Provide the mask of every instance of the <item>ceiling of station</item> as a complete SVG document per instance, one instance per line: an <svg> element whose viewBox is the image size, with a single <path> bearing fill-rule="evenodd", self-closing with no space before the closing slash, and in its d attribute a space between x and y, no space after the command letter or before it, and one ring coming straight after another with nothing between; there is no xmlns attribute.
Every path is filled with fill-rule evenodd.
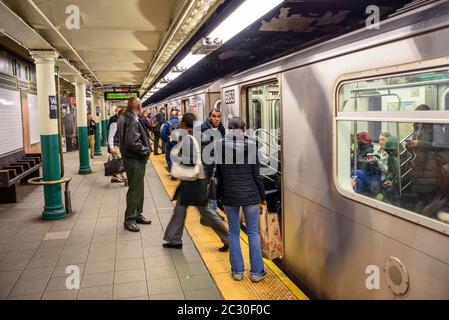
<svg viewBox="0 0 449 320"><path fill-rule="evenodd" d="M144 105L156 103L172 95L219 79L248 69L324 42L365 27L368 16L366 12L367 6L376 5L380 11L380 20L382 21L399 12L404 12L417 6L433 2L432 0L332 0L286 0L282 4L241 32L218 49L211 53L185 72L179 77L155 93L145 101ZM167 66L167 70L177 63L175 59L172 64ZM372 35L385 30L372 30ZM199 32L207 33L205 25Z"/></svg>
<svg viewBox="0 0 449 320"><path fill-rule="evenodd" d="M71 62L79 71L99 86L116 85L141 85L161 45L171 30L183 17L184 13L192 3L217 3L221 1L201 0L90 0L0 0L13 12L22 19L65 58ZM76 16L76 8L79 8L79 30L73 22ZM201 18L210 12L202 12ZM28 48L32 49L49 49L47 48Z"/></svg>

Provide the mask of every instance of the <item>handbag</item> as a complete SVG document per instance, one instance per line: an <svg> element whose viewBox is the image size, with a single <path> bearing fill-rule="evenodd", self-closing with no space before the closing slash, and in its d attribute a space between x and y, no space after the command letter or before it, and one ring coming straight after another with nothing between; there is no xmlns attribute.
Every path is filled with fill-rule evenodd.
<svg viewBox="0 0 449 320"><path fill-rule="evenodd" d="M105 172L105 176L112 176L125 172L124 164L123 163L123 159L119 157L116 158L109 156L108 161L104 164Z"/></svg>
<svg viewBox="0 0 449 320"><path fill-rule="evenodd" d="M197 162L194 166L189 165L185 165L181 163L175 162L172 163L171 174L173 177L178 179L181 181L194 181L200 179L206 179L201 159L201 150L195 138L190 138L193 144L195 150ZM176 155L178 153L179 147L175 147L172 151L172 155Z"/></svg>
<svg viewBox="0 0 449 320"><path fill-rule="evenodd" d="M283 256L283 248L281 235L279 222L277 213L269 213L267 206L262 206L261 210L260 219L259 230L261 245L262 254L265 259L272 260Z"/></svg>

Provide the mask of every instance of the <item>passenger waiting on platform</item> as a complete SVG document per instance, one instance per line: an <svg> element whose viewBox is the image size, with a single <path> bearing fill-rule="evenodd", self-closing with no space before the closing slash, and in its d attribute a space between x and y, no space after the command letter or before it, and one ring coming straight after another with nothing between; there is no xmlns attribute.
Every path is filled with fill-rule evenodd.
<svg viewBox="0 0 449 320"><path fill-rule="evenodd" d="M88 124L88 142L90 151L90 155L91 159L94 159L94 153L95 139L95 135L97 128L96 122L93 120L91 112L87 114Z"/></svg>
<svg viewBox="0 0 449 320"><path fill-rule="evenodd" d="M140 231L138 224L151 224L151 221L146 219L143 215L144 191L144 182L146 167L151 151L149 140L146 130L139 120L138 115L141 110L140 98L135 97L128 100L128 105L127 109L118 121L118 126L120 146L120 151L122 155L125 169L128 179L129 187L126 198L126 208L124 225L125 229L134 232Z"/></svg>
<svg viewBox="0 0 449 320"><path fill-rule="evenodd" d="M205 122L195 129L195 131L201 131L201 144L203 165L207 179L208 178L209 180L213 173L216 163L215 155L214 151L217 145L221 145L221 141L225 135L225 129L221 121L221 111L218 109L212 109L209 113L208 118ZM217 216L217 218L223 219L217 212L217 200L209 199L208 204L213 214ZM201 218L200 223L204 225L208 224Z"/></svg>
<svg viewBox="0 0 449 320"><path fill-rule="evenodd" d="M158 149L159 147L159 142L161 139L161 129L162 125L166 122L165 115L165 108L161 108L159 112L156 116L156 123L153 129L154 137L154 155L159 155ZM161 151L163 155L165 152L165 147L163 141L162 142L162 146Z"/></svg>
<svg viewBox="0 0 449 320"><path fill-rule="evenodd" d="M206 196L208 179L198 179L193 181L182 181L175 192L174 199L176 203L173 214L167 227L163 238L166 242L162 247L182 249L182 238L186 217L186 213L188 206L196 206L201 216L212 228L220 238L224 245L218 250L225 251L229 248L227 231L222 221L212 214L213 213L208 205L207 197ZM180 141L172 151L179 158L181 163L185 165L195 165L196 161L201 161L201 159L196 159L196 154L202 150L195 150L195 144L199 149L201 144L192 142L196 139L193 135L193 126L196 119L194 113L185 113L180 124L180 128L186 131L186 134L180 138ZM188 154L182 154L182 150L191 150Z"/></svg>
<svg viewBox="0 0 449 320"><path fill-rule="evenodd" d="M165 146L165 156L167 164L167 168L170 173L172 165L170 154L173 147L177 142L177 140L172 139L172 133L177 129L179 129L179 124L178 113L179 113L176 109L171 111L170 115L170 119L164 123L161 129L161 137L162 141ZM173 176L171 180L174 180Z"/></svg>
<svg viewBox="0 0 449 320"><path fill-rule="evenodd" d="M139 113L139 119L146 129L148 134L148 136L150 136L150 132L151 126L148 116L149 116L149 110L147 109L143 109L142 112Z"/></svg>
<svg viewBox="0 0 449 320"><path fill-rule="evenodd" d="M117 124L120 117L124 114L125 110L124 108L116 108L116 114L109 119L108 128L108 152L115 158L119 158L121 157L119 145L120 145L119 133L117 129ZM122 182L126 185L128 185L127 177L125 172L121 173L122 174L114 175L111 179L111 183L122 183Z"/></svg>
<svg viewBox="0 0 449 320"><path fill-rule="evenodd" d="M244 121L237 116L229 120L229 127L230 131L225 137L222 142L222 162L217 167L221 185L219 192L222 196L225 210L228 220L229 227L230 259L232 275L233 279L237 281L243 279L244 269L244 263L240 243L240 208L242 208L244 213L249 243L250 268L250 277L252 281L257 282L266 277L260 244L259 225L260 206L261 204L266 206L264 185L260 173L260 165L259 158L257 154L257 142L245 134L246 125ZM228 163L230 158L232 163Z"/></svg>

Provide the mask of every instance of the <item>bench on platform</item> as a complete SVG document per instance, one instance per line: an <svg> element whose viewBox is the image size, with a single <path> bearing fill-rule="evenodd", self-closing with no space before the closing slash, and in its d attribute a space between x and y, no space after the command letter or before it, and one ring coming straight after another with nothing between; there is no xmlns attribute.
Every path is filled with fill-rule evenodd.
<svg viewBox="0 0 449 320"><path fill-rule="evenodd" d="M16 183L18 180L22 184L27 184L28 179L40 176L39 170L42 165L42 161L41 154L37 153L26 153L22 150L0 156L0 203L17 203Z"/></svg>

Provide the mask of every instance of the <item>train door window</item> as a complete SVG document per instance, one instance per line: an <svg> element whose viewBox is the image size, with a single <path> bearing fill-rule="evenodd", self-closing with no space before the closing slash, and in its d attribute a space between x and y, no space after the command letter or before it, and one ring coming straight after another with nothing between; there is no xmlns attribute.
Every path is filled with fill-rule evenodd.
<svg viewBox="0 0 449 320"><path fill-rule="evenodd" d="M432 70L430 71L343 83L339 88L338 97L336 147L336 181L338 190L344 195L362 202L439 230L444 230L449 222L449 114L446 101L446 111L438 111L439 94L449 85L449 70Z"/></svg>
<svg viewBox="0 0 449 320"><path fill-rule="evenodd" d="M181 106L181 110L182 114L184 114L188 111L187 110L189 104L189 100L187 99L183 100L182 99Z"/></svg>
<svg viewBox="0 0 449 320"><path fill-rule="evenodd" d="M252 99L252 110L250 120L250 127L254 130L260 129L262 126L262 103L260 99L256 98Z"/></svg>
<svg viewBox="0 0 449 320"><path fill-rule="evenodd" d="M448 111L449 111L449 91L445 96L445 110Z"/></svg>
<svg viewBox="0 0 449 320"><path fill-rule="evenodd" d="M282 210L281 201L281 147L278 133L280 126L280 90L278 81L274 81L266 83L252 86L246 88L246 94L247 98L246 111L247 121L249 132L259 144L259 148L261 163L261 172L266 190L269 207L270 212L277 212L280 219L282 219L281 210Z"/></svg>

